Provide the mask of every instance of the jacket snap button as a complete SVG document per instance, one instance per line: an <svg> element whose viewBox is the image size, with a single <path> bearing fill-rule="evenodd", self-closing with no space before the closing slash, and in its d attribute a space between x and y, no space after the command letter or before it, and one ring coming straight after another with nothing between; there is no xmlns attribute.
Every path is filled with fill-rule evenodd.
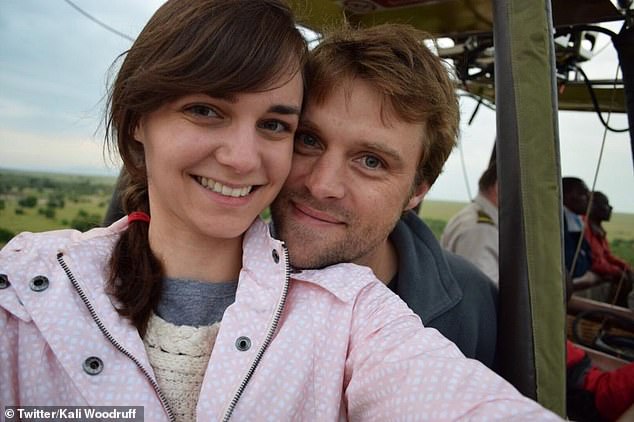
<svg viewBox="0 0 634 422"><path fill-rule="evenodd" d="M241 337L237 338L236 343L235 342L236 348L240 351L246 351L250 349L251 345L251 341L248 337L244 336L239 336Z"/></svg>
<svg viewBox="0 0 634 422"><path fill-rule="evenodd" d="M30 282L30 287L32 291L39 292L46 290L49 286L49 281L47 277L43 276L35 276Z"/></svg>
<svg viewBox="0 0 634 422"><path fill-rule="evenodd" d="M97 375L102 372L104 366L102 360L97 357L93 356L86 359L83 363L83 368L86 373L90 375Z"/></svg>
<svg viewBox="0 0 634 422"><path fill-rule="evenodd" d="M279 255L276 249L273 249L272 254L273 259L275 263L279 263L279 259L280 259Z"/></svg>
<svg viewBox="0 0 634 422"><path fill-rule="evenodd" d="M5 289L9 287L10 285L10 283L6 274L0 274L0 289Z"/></svg>

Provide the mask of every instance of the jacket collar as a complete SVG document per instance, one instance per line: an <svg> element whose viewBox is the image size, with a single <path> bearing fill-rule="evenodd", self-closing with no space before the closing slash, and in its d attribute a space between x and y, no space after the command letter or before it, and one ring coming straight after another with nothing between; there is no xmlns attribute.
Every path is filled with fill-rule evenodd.
<svg viewBox="0 0 634 422"><path fill-rule="evenodd" d="M354 299L360 290L369 284L374 283L382 284L375 276L370 268L350 263L341 263L318 269L299 269L289 266L291 273L291 277L295 280L306 282L320 287L328 291L342 301L347 302ZM245 237L244 252L244 257L248 256L250 245L256 238L255 233L260 237L265 236L271 242L269 247L274 247L277 245L284 245L284 242L274 238L275 232L273 223L270 223L268 227L263 225L262 221L258 221L250 228ZM256 263L245 261L243 263L245 267L249 267Z"/></svg>
<svg viewBox="0 0 634 422"><path fill-rule="evenodd" d="M481 193L478 193L476 197L472 201L477 204L482 210L485 213L492 219L496 227L500 226L499 225L498 220L499 220L498 216L499 212L497 207Z"/></svg>
<svg viewBox="0 0 634 422"><path fill-rule="evenodd" d="M463 293L461 288L451 271L446 259L445 254L432 232L420 218L412 211L408 211L399 221L389 238L397 250L399 262L397 293L422 320L423 324L427 324L436 317L457 304L462 299Z"/></svg>

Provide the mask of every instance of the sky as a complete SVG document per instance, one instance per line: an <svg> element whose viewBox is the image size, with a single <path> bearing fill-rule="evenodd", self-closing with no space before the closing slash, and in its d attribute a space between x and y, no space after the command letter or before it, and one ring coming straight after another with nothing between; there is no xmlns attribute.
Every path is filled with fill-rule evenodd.
<svg viewBox="0 0 634 422"><path fill-rule="evenodd" d="M107 30L85 17L63 0L1 0L0 5L0 168L7 168L85 174L118 174L118 164L103 149L103 117L108 81L113 76L111 66L116 57L131 47L131 41ZM616 212L634 213L634 175L628 134L607 132L600 166L599 157L605 131L594 113L560 112L559 121L562 176L579 176L591 187L599 164L595 188L608 196ZM467 201L476 194L478 178L487 165L494 141L496 126L494 112L482 106L472 125L466 125L476 104L469 98L461 98L462 123L460 146L451 155L442 174L426 198L440 200ZM132 38L136 37L145 23L164 0L72 0L75 4L107 25ZM617 64L616 54L608 38L601 35L597 43L601 52L582 66L589 76L610 79L614 78ZM627 122L626 114L613 114L610 118L611 127L626 128Z"/></svg>

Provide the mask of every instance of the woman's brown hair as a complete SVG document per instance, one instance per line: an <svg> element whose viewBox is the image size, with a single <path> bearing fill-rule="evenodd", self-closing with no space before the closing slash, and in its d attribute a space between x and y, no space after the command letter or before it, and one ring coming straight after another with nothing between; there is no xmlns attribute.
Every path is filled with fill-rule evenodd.
<svg viewBox="0 0 634 422"><path fill-rule="evenodd" d="M156 11L125 56L108 96L108 113L106 117L107 146L118 151L123 163L119 186L123 211L127 214L134 211L142 211L150 214L147 179L143 146L134 140L134 132L141 118L159 107L184 95L202 92L214 97L227 98L238 93L267 91L283 75L292 75L301 71L307 52L306 42L296 27L295 19L289 7L281 0L169 0ZM161 263L150 250L148 238L148 223L135 222L122 234L115 247L110 262L109 290L119 301L118 312L129 319L144 334L148 319L160 296L162 279L164 275Z"/></svg>

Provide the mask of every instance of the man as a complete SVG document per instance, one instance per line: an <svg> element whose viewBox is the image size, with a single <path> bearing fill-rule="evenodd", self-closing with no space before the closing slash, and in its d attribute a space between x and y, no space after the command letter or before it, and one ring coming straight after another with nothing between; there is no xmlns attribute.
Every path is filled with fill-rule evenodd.
<svg viewBox="0 0 634 422"><path fill-rule="evenodd" d="M444 230L441 239L441 246L467 259L485 273L497 286L499 277L499 242L498 219L498 189L496 163L491 163L479 179L479 192L472 202L450 220Z"/></svg>
<svg viewBox="0 0 634 422"><path fill-rule="evenodd" d="M575 295L603 302L608 302L610 294L610 286L602 281L599 276L591 270L592 264L592 255L589 243L584 237L584 224L582 216L588 211L590 192L587 186L581 179L574 177L563 177L562 182L564 249L565 265L569 275L572 279Z"/></svg>
<svg viewBox="0 0 634 422"><path fill-rule="evenodd" d="M618 281L621 277L631 277L631 268L627 262L613 255L610 249L605 230L602 223L610 220L612 212L612 208L606 195L598 191L594 191L592 197L592 203L585 231L585 238L588 242L592 253L592 265L591 270L604 278L613 279Z"/></svg>
<svg viewBox="0 0 634 422"><path fill-rule="evenodd" d="M373 28L331 36L314 49L307 71L307 99L296 137L293 164L288 180L271 209L276 232L288 244L291 263L295 268L319 268L339 262L352 262L371 267L377 277L399 295L427 326L434 327L457 345L466 356L477 359L489 366L493 365L496 339L496 289L491 281L467 261L442 250L429 228L411 211L423 198L438 176L455 143L459 129L459 107L453 84L443 63L421 43L422 33L396 25Z"/></svg>
<svg viewBox="0 0 634 422"><path fill-rule="evenodd" d="M590 211L587 218L585 232L584 236L589 245L592 256L592 260L591 271L603 279L608 280L614 283L613 290L618 291L618 295L613 303L621 306L628 307L627 296L631 289L634 278L631 267L627 262L612 254L602 222L611 220L612 208L606 195L598 191L594 191L592 197L592 202Z"/></svg>
<svg viewBox="0 0 634 422"><path fill-rule="evenodd" d="M581 216L587 212L589 197L589 190L586 185L581 179L574 177L563 177L562 182L563 212L564 232L565 265L573 280L585 276L585 278L596 278L586 274L591 269L591 254L588 243L583 238L583 221ZM595 280L586 280L591 283ZM579 283L577 282L575 288Z"/></svg>

